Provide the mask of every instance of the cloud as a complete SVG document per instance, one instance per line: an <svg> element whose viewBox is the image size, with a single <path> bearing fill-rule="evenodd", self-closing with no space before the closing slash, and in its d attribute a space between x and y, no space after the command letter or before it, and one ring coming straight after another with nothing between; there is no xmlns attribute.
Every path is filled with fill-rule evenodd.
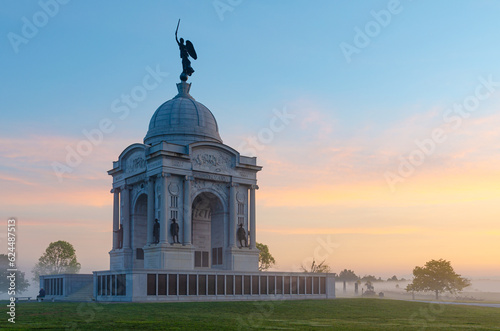
<svg viewBox="0 0 500 331"><path fill-rule="evenodd" d="M493 193L487 182L500 176L500 148L500 114L490 112L497 106L493 104L482 113L475 113L469 119L464 119L460 128L452 131L442 118L443 108L436 106L398 122L372 125L363 127L349 135L335 129L343 125L339 120L331 119L333 110L326 108L305 108L296 122L292 122L282 134L284 138L277 139L260 152L258 162L265 167L259 174L259 182L264 184L259 195L265 204L284 206L298 204L304 206L334 204L351 199L358 201L367 200L377 201L395 199L389 194L389 189L383 175L387 171L397 171L401 157L405 157L417 148L416 140L422 141L431 137L433 129L443 127L447 132L447 139L444 143L436 145L435 150L403 185L416 188L419 193L426 195L438 189L437 184L441 184L444 192L456 198L463 192L468 198L471 188L479 196ZM453 181L456 185L453 190L446 189ZM432 194L438 204L441 200L439 196ZM442 196L445 201L450 197ZM301 100L299 104L308 104Z"/></svg>
<svg viewBox="0 0 500 331"><path fill-rule="evenodd" d="M91 153L83 158L79 165L72 168L72 172L65 175L63 182L59 182L53 168L54 162L65 163L68 148L76 146L80 140L73 137L45 135L26 135L22 138L14 139L6 137L0 137L0 185L2 186L1 205L10 206L58 204L63 205L86 205L99 206L111 204L109 192L111 185L111 179L107 174L107 170L112 167L112 162L126 146L126 141L109 139L94 147Z"/></svg>
<svg viewBox="0 0 500 331"><path fill-rule="evenodd" d="M5 182L12 182L16 184L26 185L27 186L36 186L36 184L32 182L27 181L21 178L12 177L4 176L0 175L0 182L4 181Z"/></svg>
<svg viewBox="0 0 500 331"><path fill-rule="evenodd" d="M361 228L314 228L306 227L308 228L295 227L286 229L280 228L267 228L259 228L259 232L266 233L278 233L286 235L332 235L336 234L365 235L399 235L424 233L428 230L415 227L411 227L407 228L403 227L395 227L391 228L385 227L373 227L369 228L365 227Z"/></svg>

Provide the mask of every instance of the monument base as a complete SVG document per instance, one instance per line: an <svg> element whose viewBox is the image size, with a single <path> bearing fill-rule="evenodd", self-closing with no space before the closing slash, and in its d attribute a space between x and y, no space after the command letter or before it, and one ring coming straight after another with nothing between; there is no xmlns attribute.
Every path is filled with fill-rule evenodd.
<svg viewBox="0 0 500 331"><path fill-rule="evenodd" d="M193 271L161 270L148 270L108 271L94 271L94 296L96 301L121 302L197 301L235 301L258 300L293 300L316 299L335 299L335 274L329 273L297 273L275 272L254 272L201 270Z"/></svg>
<svg viewBox="0 0 500 331"><path fill-rule="evenodd" d="M114 249L109 252L110 256L110 270L120 270L131 269L132 267L132 262L133 254L132 249L122 248L124 249Z"/></svg>
<svg viewBox="0 0 500 331"><path fill-rule="evenodd" d="M233 247L235 248L230 248L227 252L228 261L231 261L230 265L228 269L231 270L236 271L255 272L259 270L259 251L257 248L253 248L245 247L239 248Z"/></svg>
<svg viewBox="0 0 500 331"><path fill-rule="evenodd" d="M187 245L165 243L161 244L154 244L144 247L144 269L158 269L181 270L192 270L194 265L194 247L191 245Z"/></svg>

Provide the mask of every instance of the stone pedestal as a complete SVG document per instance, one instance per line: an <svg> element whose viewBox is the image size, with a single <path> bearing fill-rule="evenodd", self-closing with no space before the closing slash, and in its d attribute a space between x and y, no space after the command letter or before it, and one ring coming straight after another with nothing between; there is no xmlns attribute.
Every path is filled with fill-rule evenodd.
<svg viewBox="0 0 500 331"><path fill-rule="evenodd" d="M121 270L132 269L132 262L133 254L132 249L122 248L124 249L116 249L109 252L110 256L110 270Z"/></svg>
<svg viewBox="0 0 500 331"><path fill-rule="evenodd" d="M227 251L226 259L230 264L226 267L230 270L237 271L254 272L258 271L259 263L259 250L255 248L244 247L242 248L232 248Z"/></svg>
<svg viewBox="0 0 500 331"><path fill-rule="evenodd" d="M194 265L194 249L191 245L171 244L154 244L144 247L144 269L184 270L192 270Z"/></svg>

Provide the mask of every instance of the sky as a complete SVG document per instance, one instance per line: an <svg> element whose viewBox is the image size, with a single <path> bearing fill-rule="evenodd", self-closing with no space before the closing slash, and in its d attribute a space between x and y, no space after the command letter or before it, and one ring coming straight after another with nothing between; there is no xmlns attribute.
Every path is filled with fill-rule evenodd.
<svg viewBox="0 0 500 331"><path fill-rule="evenodd" d="M209 1L96 1L58 0L24 1L0 0L0 220L0 252L6 252L7 218L17 218L18 264L28 272L51 241L66 240L74 245L83 272L108 269L112 237L112 178L106 173L127 145L143 141L151 116L160 104L174 97L182 66L173 34L180 17L179 36L192 41L198 54L191 82L191 95L214 113L223 142L248 156L255 156L263 169L258 175L257 208L257 240L268 245L277 262L274 270L298 270L301 264L325 260L335 273L348 268L361 275L410 277L414 267L432 259L448 259L459 274L471 277L500 277L500 67L499 2L474 0L306 1L221 0Z"/></svg>

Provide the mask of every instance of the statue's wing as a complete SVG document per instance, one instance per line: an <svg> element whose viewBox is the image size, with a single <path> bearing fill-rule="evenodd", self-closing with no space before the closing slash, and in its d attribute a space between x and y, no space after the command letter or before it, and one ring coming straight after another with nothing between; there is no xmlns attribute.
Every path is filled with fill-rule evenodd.
<svg viewBox="0 0 500 331"><path fill-rule="evenodd" d="M189 54L192 58L196 60L197 59L197 55L193 45L189 40L186 40L186 48Z"/></svg>

